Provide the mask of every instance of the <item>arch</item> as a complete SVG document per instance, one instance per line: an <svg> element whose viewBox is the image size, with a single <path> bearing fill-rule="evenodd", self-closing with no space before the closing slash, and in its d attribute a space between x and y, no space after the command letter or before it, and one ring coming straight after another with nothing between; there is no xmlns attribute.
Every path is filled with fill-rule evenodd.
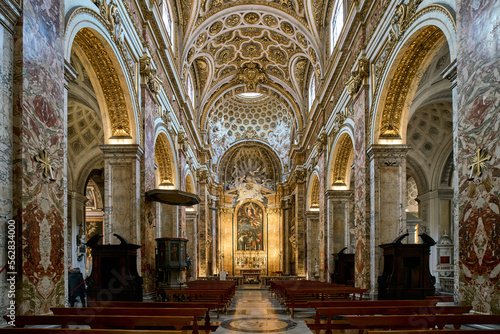
<svg viewBox="0 0 500 334"><path fill-rule="evenodd" d="M370 144L374 144L388 140L394 140L405 141L405 124L408 119L409 105L415 93L416 85L411 86L416 77L420 78L423 73L417 73L421 67L432 59L432 53L436 51L436 47L447 41L450 52L450 61L453 62L456 58L457 51L456 30L453 14L446 8L440 5L429 5L408 18L403 25L402 36L393 35L386 49L390 55L385 62L381 75L375 86L375 97L372 104L372 113L370 121Z"/></svg>
<svg viewBox="0 0 500 334"><path fill-rule="evenodd" d="M233 184L238 175L234 175L234 170L238 162L238 155L245 149L256 150L260 152L259 156L261 169L260 171L263 172L263 167L268 169L264 173L274 184L269 185L270 188L275 188L276 184L282 181L283 170L283 166L276 152L265 143L254 140L239 142L230 147L220 160L218 168L219 181L225 185L226 191ZM251 161L251 163L255 163L255 161ZM246 171L242 171L244 175Z"/></svg>
<svg viewBox="0 0 500 334"><path fill-rule="evenodd" d="M419 194L423 194L429 191L429 182L423 169L416 159L414 159L411 155L407 155L406 160L407 169L409 169L417 185L418 192Z"/></svg>
<svg viewBox="0 0 500 334"><path fill-rule="evenodd" d="M330 158L328 176L328 180L327 180L329 189L349 189L351 175L350 170L354 157L354 151L353 136L351 131L350 133L345 127L337 136L334 143L332 153Z"/></svg>
<svg viewBox="0 0 500 334"><path fill-rule="evenodd" d="M162 132L156 137L154 150L155 152L155 159L158 166L159 176L159 187L170 187L175 188L176 184L176 177L174 160L171 146L170 142L165 133Z"/></svg>
<svg viewBox="0 0 500 334"><path fill-rule="evenodd" d="M191 193L196 193L196 190L193 177L190 172L186 175L185 182L186 192Z"/></svg>
<svg viewBox="0 0 500 334"><path fill-rule="evenodd" d="M319 196L320 198L319 179L318 173L316 170L311 176L310 178L309 185L307 202L307 206L308 210L314 211L319 210Z"/></svg>
<svg viewBox="0 0 500 334"><path fill-rule="evenodd" d="M80 7L70 11L66 27L64 53L66 61L69 62L72 50L81 58L85 58L88 63L86 68L97 95L99 107L102 114L106 143L138 143L140 138L139 105L136 95L132 71L126 63L123 48L119 39L111 36L108 25L100 15L91 9Z"/></svg>

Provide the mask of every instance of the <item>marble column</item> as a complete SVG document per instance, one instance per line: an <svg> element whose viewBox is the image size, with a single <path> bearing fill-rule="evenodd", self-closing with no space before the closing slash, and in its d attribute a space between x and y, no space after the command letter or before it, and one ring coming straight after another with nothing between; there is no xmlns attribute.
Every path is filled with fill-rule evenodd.
<svg viewBox="0 0 500 334"><path fill-rule="evenodd" d="M367 152L370 163L370 275L370 293L372 297L378 296L378 285L377 281L383 270L383 252L379 245L393 242L399 236L406 233L406 155L410 146L402 145L372 145Z"/></svg>
<svg viewBox="0 0 500 334"><path fill-rule="evenodd" d="M329 274L333 274L334 270L334 255L345 247L349 247L344 253L353 253L355 250L350 247L351 243L351 238L350 234L352 227L350 222L354 219L351 216L353 201L353 190L328 190L326 193L328 213L327 235L328 265Z"/></svg>
<svg viewBox="0 0 500 334"><path fill-rule="evenodd" d="M130 243L141 245L141 173L140 164L143 151L139 145L133 144L129 145L101 145L100 148L104 156L104 174L105 178L104 191L104 237L105 243L116 244L120 243L118 239L112 235L115 233L123 237ZM138 263L138 268L142 267Z"/></svg>
<svg viewBox="0 0 500 334"><path fill-rule="evenodd" d="M306 260L306 272L309 280L319 280L320 276L319 267L319 261L320 243L318 237L320 233L319 228L319 211L306 211L306 245L307 249Z"/></svg>
<svg viewBox="0 0 500 334"><path fill-rule="evenodd" d="M16 1L10 0L0 2L0 45L2 52L0 55L0 83L1 87L0 92L0 165L3 166L0 170L0 222L2 222L0 232L0 254L7 254L6 246L7 236L7 224L3 223L13 218L13 176L12 172L13 148L13 117L12 113L13 105L13 81L14 31L16 23L21 14L21 8L17 5ZM9 304L7 293L3 293L0 297L0 314L7 314L6 309ZM8 291L7 284L6 270L0 274L0 291ZM0 324L5 320L2 317ZM3 255L2 262L5 262Z"/></svg>
<svg viewBox="0 0 500 334"><path fill-rule="evenodd" d="M456 137L455 155L456 187L458 202L458 227L459 251L458 299L461 304L471 305L474 311L500 314L500 282L499 278L500 266L500 143L499 92L500 45L499 41L500 11L500 2L492 0L478 1L457 1L457 35L459 52L457 56L457 89L458 103L456 124L454 119L454 140ZM473 163L479 149L486 154L491 154L491 158L485 161L481 173L472 173L468 165Z"/></svg>
<svg viewBox="0 0 500 334"><path fill-rule="evenodd" d="M20 274L16 292L17 314L44 314L50 312L50 307L64 306L66 290L65 249L65 237L67 222L67 117L64 105L65 90L64 63L64 2L53 2L49 7L43 2L33 0L25 0L23 4L22 16L15 29L14 44L14 58L13 171L14 186L13 195L14 219L22 226L20 231L22 244L17 246L22 252L18 258L17 271Z"/></svg>
<svg viewBox="0 0 500 334"><path fill-rule="evenodd" d="M354 128L354 186L356 190L354 194L354 200L355 206L354 210L355 232L356 239L355 248L355 286L363 288L369 288L370 284L370 234L369 203L370 199L369 184L369 165L366 153L369 140L367 136L367 129L369 110L369 86L363 85L355 97L352 103L353 116L355 125Z"/></svg>

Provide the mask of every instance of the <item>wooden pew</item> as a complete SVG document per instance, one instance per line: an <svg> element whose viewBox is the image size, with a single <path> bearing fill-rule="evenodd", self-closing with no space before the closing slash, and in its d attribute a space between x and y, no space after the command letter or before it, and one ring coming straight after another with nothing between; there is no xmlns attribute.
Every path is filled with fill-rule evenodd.
<svg viewBox="0 0 500 334"><path fill-rule="evenodd" d="M463 325L482 324L484 325L489 324L500 325L500 315L489 315L467 314L453 315L433 314L431 315L393 315L371 316L346 316L346 319L353 328L358 328L358 332L361 334L368 328L387 329L431 329L436 327L440 329L447 325L452 325L455 329L459 329Z"/></svg>
<svg viewBox="0 0 500 334"><path fill-rule="evenodd" d="M370 330L366 333L371 334L484 334L500 334L500 329L467 329L463 330L447 329L437 330L439 329L429 329L427 330L393 330L389 331L381 330Z"/></svg>
<svg viewBox="0 0 500 334"><path fill-rule="evenodd" d="M289 309L293 318L294 316L294 308L309 308L308 303L312 301L320 301L338 299L348 300L350 295L352 294L352 299L355 300L355 296L359 294L359 300L362 300L362 294L369 290L350 287L346 287L340 286L341 287L318 288L309 288L288 290L286 291L287 299L285 300L285 304Z"/></svg>
<svg viewBox="0 0 500 334"><path fill-rule="evenodd" d="M307 326L312 330L317 331L322 330L326 330L326 333L332 333L332 329L346 329L351 327L350 324L343 320L332 320L332 317L355 315L390 315L435 314L463 314L468 313L472 307L462 306L386 306L365 306L363 307L320 307L316 309L315 321L306 321ZM326 317L327 321L320 321L321 317Z"/></svg>
<svg viewBox="0 0 500 334"><path fill-rule="evenodd" d="M2 328L1 331L4 334L182 334L182 331L168 330L135 330L113 329L78 329L56 328L38 328L31 327L27 328Z"/></svg>
<svg viewBox="0 0 500 334"><path fill-rule="evenodd" d="M187 296L189 302L213 302L217 303L217 316L219 316L220 311L224 311L227 307L228 303L226 291L224 290L202 289L191 289L169 290L166 289L162 291L167 295L170 296L170 300L174 300L174 296Z"/></svg>
<svg viewBox="0 0 500 334"><path fill-rule="evenodd" d="M126 329L171 329L180 330L191 327L192 317L188 316L129 316L125 317L120 315L95 315L91 316L87 315L17 315L15 323L17 327L24 327L27 325L58 325L63 328L67 328L71 325L87 325L92 328L105 329L113 329L117 328Z"/></svg>
<svg viewBox="0 0 500 334"><path fill-rule="evenodd" d="M208 302L204 301L192 302L143 302L121 301L88 301L88 307L117 307L122 308L126 307L139 308L206 308L207 310L205 317L205 323L209 323L211 322L209 311L214 310L218 311L218 302Z"/></svg>
<svg viewBox="0 0 500 334"><path fill-rule="evenodd" d="M212 331L216 331L219 325L220 324L215 324L211 325L210 322L200 326L198 323L198 317L204 317L209 310L205 308L130 308L132 307L118 308L90 307L84 308L59 308L55 307L50 310L56 315L85 315L89 316L98 315L115 315L138 316L192 316L193 325L189 328L182 328L186 330L192 330L193 334L198 334L200 330L204 330L207 334Z"/></svg>
<svg viewBox="0 0 500 334"><path fill-rule="evenodd" d="M439 300L374 300L376 301L368 300L355 301L349 300L340 300L336 301L312 301L308 303L308 308L329 307L374 307L381 306L379 307L388 306L420 306L427 307L436 306Z"/></svg>

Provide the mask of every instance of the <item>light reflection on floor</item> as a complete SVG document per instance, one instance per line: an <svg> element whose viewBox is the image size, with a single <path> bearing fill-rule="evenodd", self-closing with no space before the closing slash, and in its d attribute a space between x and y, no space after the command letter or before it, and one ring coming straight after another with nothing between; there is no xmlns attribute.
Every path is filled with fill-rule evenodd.
<svg viewBox="0 0 500 334"><path fill-rule="evenodd" d="M230 306L227 314L221 315L220 319L214 319L212 320L221 322L221 326L217 329L216 334L230 334L245 333L249 334L256 333L274 333L278 334L282 333L293 334L312 334L305 324L303 320L310 317L314 317L314 312L307 310L297 310L296 316L292 319L286 311L285 305L280 305L278 301L264 288L259 289L255 285L248 288L239 289Z"/></svg>

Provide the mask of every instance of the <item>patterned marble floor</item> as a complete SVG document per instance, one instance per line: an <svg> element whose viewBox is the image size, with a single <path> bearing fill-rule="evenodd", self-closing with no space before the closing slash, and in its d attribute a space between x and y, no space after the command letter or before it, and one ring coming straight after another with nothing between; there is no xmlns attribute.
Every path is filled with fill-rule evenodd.
<svg viewBox="0 0 500 334"><path fill-rule="evenodd" d="M227 315L222 315L219 320L214 317L213 321L220 321L221 325L215 333L217 334L262 333L274 333L278 334L282 333L293 334L313 334L305 324L303 320L309 317L314 317L314 312L305 311L297 313L293 319L288 315L284 306L279 304L266 289L251 288L251 286L238 289L236 294L228 310Z"/></svg>

